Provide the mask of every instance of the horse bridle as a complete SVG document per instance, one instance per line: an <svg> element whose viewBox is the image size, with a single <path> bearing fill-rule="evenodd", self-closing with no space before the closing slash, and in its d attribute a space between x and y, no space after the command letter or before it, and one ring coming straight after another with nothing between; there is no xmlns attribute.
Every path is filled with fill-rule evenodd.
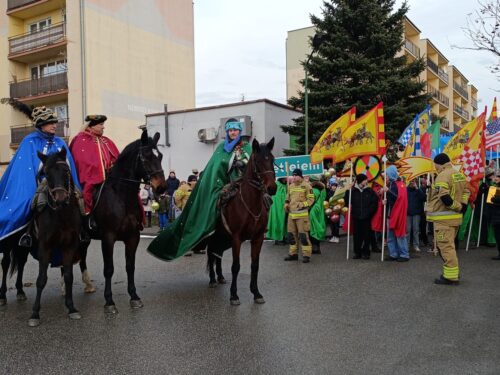
<svg viewBox="0 0 500 375"><path fill-rule="evenodd" d="M61 191L67 194L67 199L66 197L65 203L69 203L72 191L71 176L70 168L67 163L66 161L57 161L56 164L62 164L66 166L66 170L68 178L68 189L67 189L63 186L56 186L53 188L50 187L47 180L47 184L49 196L54 202L56 200L54 196L55 192ZM49 200L48 199L48 204L50 208L55 209L56 207L51 205ZM44 171L45 175L47 175L46 171L46 167L44 167Z"/></svg>
<svg viewBox="0 0 500 375"><path fill-rule="evenodd" d="M145 184L149 184L152 176L157 175L155 174L163 173L163 169L160 169L149 172L148 171L146 167L145 161L146 161L142 152L143 149L151 147L152 146L140 146L139 149L135 162L135 166L134 169L136 170L140 162L140 167L144 172L145 173L141 178L140 180L131 179L125 178L120 178L120 180L135 183L139 183L144 182Z"/></svg>

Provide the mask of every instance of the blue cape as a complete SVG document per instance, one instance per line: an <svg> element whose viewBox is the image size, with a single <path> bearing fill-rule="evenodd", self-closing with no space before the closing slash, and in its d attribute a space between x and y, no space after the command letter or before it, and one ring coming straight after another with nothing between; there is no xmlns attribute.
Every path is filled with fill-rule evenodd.
<svg viewBox="0 0 500 375"><path fill-rule="evenodd" d="M24 228L28 223L31 216L31 202L37 187L37 182L36 177L41 167L41 160L38 158L37 151L47 154L55 153L65 148L67 152L67 161L71 169L72 177L76 187L81 190L78 180L73 159L69 150L65 142L59 137L46 134L38 130L35 130L24 138L20 144L17 151L0 181L0 241L12 234Z"/></svg>

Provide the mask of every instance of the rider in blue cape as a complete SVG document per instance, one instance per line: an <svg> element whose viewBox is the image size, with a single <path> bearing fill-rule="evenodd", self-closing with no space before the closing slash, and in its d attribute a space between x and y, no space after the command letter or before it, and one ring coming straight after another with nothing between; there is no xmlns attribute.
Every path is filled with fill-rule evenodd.
<svg viewBox="0 0 500 375"><path fill-rule="evenodd" d="M37 155L38 150L45 155L57 152L64 148L67 152L67 162L71 169L72 177L76 187L80 189L72 156L64 140L55 135L58 119L50 109L43 107L33 108L11 98L1 99L1 103L8 103L31 119L35 130L24 138L20 144L7 169L0 181L0 241L27 227L32 215L31 204L39 183L43 178L41 161Z"/></svg>

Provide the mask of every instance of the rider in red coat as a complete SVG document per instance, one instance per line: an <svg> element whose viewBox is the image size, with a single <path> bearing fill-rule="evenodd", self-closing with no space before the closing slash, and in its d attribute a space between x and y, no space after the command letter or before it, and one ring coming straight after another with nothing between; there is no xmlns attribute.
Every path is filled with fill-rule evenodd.
<svg viewBox="0 0 500 375"><path fill-rule="evenodd" d="M79 180L83 190L83 194L85 205L85 209L87 216L92 211L93 205L93 193L96 185L101 184L105 179L108 172L118 157L119 153L118 149L112 140L103 136L104 128L104 123L108 118L103 115L88 115L85 119L87 126L85 130L77 134L71 142L69 147L74 158Z"/></svg>

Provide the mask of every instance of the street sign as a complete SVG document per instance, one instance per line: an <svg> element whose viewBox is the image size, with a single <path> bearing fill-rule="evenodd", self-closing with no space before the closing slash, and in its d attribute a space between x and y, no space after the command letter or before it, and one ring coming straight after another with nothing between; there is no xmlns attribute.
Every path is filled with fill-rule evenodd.
<svg viewBox="0 0 500 375"><path fill-rule="evenodd" d="M276 178L281 178L287 176L286 166L288 162L288 175L291 176L294 169L299 168L302 170L303 175L317 175L323 173L323 167L322 163L315 164L311 164L309 155L297 155L299 156L279 157L275 159L275 172Z"/></svg>

